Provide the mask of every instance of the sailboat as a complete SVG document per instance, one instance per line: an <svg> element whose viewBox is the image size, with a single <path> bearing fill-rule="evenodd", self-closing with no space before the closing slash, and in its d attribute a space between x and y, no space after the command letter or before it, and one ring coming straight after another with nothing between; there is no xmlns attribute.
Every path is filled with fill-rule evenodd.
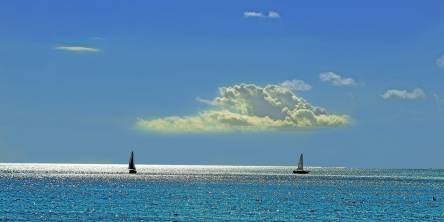
<svg viewBox="0 0 444 222"><path fill-rule="evenodd" d="M311 171L307 171L303 169L303 155L301 152L300 156L298 166L296 170L293 170L293 173L296 174L307 174Z"/></svg>
<svg viewBox="0 0 444 222"><path fill-rule="evenodd" d="M133 151L131 151L131 155L130 156L128 170L129 168L129 173L131 174L135 174L137 173L134 161L134 155Z"/></svg>

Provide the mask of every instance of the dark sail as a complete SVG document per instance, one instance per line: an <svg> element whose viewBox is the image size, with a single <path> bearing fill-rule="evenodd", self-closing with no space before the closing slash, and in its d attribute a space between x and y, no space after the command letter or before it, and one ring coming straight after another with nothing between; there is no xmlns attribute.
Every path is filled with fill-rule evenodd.
<svg viewBox="0 0 444 222"><path fill-rule="evenodd" d="M303 165L304 165L303 162L303 155L301 152L300 156L297 169L292 171L294 172L292 173L297 174L307 174L311 171L304 170Z"/></svg>
<svg viewBox="0 0 444 222"><path fill-rule="evenodd" d="M303 170L303 154L300 155L300 156L298 165L297 170Z"/></svg>
<svg viewBox="0 0 444 222"><path fill-rule="evenodd" d="M128 168L130 173L136 173L136 169L134 161L134 154L132 150L129 161L129 165Z"/></svg>

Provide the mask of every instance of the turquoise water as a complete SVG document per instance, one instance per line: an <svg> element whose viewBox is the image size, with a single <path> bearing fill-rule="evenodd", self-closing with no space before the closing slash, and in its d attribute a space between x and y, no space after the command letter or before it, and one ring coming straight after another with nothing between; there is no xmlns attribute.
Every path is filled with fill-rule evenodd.
<svg viewBox="0 0 444 222"><path fill-rule="evenodd" d="M309 168L313 172L308 175L291 175L292 167L192 166L166 166L138 165L138 175L127 175L126 165L49 164L0 164L0 221L9 220L98 221L143 220L148 221L335 221L383 220L388 221L444 221L444 170L390 170L334 168ZM434 195L438 200L432 201Z"/></svg>

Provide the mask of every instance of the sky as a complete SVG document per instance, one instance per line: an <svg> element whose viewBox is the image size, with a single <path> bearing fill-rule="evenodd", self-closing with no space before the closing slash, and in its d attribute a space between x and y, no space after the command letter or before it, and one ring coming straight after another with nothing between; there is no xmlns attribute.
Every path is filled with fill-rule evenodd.
<svg viewBox="0 0 444 222"><path fill-rule="evenodd" d="M127 163L130 150L134 150L137 164L296 165L298 153L304 153L306 165L375 168L444 168L444 14L444 2L436 0L426 1L242 1L85 1L0 1L0 162L91 163Z"/></svg>

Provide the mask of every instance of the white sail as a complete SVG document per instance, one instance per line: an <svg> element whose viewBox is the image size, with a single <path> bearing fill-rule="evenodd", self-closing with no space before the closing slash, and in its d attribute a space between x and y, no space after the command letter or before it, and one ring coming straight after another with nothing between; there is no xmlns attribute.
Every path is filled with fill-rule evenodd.
<svg viewBox="0 0 444 222"><path fill-rule="evenodd" d="M300 156L298 165L297 170L303 170L303 154L300 155Z"/></svg>

